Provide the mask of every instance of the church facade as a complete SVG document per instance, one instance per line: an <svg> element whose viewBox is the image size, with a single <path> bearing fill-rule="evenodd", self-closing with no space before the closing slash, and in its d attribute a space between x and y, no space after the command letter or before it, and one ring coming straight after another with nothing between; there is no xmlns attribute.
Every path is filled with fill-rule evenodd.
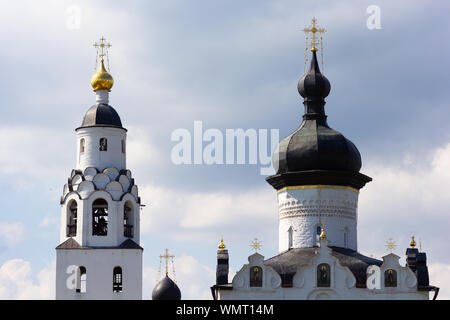
<svg viewBox="0 0 450 320"><path fill-rule="evenodd" d="M426 254L418 250L413 238L406 251L407 263L404 267L399 262L400 257L391 253L379 260L359 254L357 243L358 196L360 191L371 178L359 172L362 166L360 153L355 145L341 134L328 126L324 106L331 88L330 83L320 70L313 41L310 70L299 80L298 91L302 97L305 110L301 124L293 133L281 141L278 149L273 155L273 165L276 173L266 179L277 192L279 224L279 254L267 260L256 251L229 282L229 253L222 242L217 253L216 283L210 289L215 300L266 299L356 299L377 300L400 299L426 300L430 298L430 291L434 291L434 299L439 289L429 284Z"/></svg>
<svg viewBox="0 0 450 320"><path fill-rule="evenodd" d="M142 299L142 257L143 249L140 245L140 210L141 200L138 194L138 189L131 172L126 166L126 139L127 131L122 125L120 117L113 107L109 105L109 93L113 84L113 77L106 71L103 60L105 44L103 40L99 46L102 50L100 68L93 77L91 83L96 95L96 103L86 112L81 126L76 129L77 153L76 167L72 171L64 187L60 203L62 208L61 213L60 243L56 248L56 299Z"/></svg>

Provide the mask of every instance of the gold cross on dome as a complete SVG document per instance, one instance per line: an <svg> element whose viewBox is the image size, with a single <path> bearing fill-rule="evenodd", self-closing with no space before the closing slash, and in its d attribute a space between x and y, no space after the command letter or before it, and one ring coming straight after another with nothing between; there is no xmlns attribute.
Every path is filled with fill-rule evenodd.
<svg viewBox="0 0 450 320"><path fill-rule="evenodd" d="M310 28L303 28L304 33L305 31L306 41L308 41L308 37L311 32L311 36L310 49L312 51L317 51L317 47L319 44L316 33L322 34L323 33L327 30L318 26L317 25L317 19L314 17L311 24ZM320 40L322 40L322 38L320 35Z"/></svg>
<svg viewBox="0 0 450 320"><path fill-rule="evenodd" d="M390 250L391 254L392 253L394 249L395 251L396 246L397 246L395 242L392 238L389 238L386 243L386 245L385 245L388 250Z"/></svg>
<svg viewBox="0 0 450 320"><path fill-rule="evenodd" d="M100 52L99 56L101 57L102 60L105 55L106 55L105 52L106 51L111 47L111 44L105 42L106 39L102 36L100 39L100 43L95 42L93 46L98 50L99 48L101 52Z"/></svg>
<svg viewBox="0 0 450 320"><path fill-rule="evenodd" d="M168 261L170 258L174 258L175 256L173 255L169 255L168 249L166 247L165 252L165 254L163 255L159 255L160 259L165 259L165 273L167 277L168 274Z"/></svg>
<svg viewBox="0 0 450 320"><path fill-rule="evenodd" d="M255 237L253 241L251 243L250 247L256 252L261 249L262 246L260 241Z"/></svg>
<svg viewBox="0 0 450 320"><path fill-rule="evenodd" d="M96 59L95 68L93 69L97 70L98 58L99 56L100 58L102 63L103 63L105 55L107 59L108 69L109 70L110 70L109 59L108 50L111 46L111 44L105 42L106 39L102 36L99 43L95 42L93 46L97 49ZM100 54L99 52L100 49Z"/></svg>

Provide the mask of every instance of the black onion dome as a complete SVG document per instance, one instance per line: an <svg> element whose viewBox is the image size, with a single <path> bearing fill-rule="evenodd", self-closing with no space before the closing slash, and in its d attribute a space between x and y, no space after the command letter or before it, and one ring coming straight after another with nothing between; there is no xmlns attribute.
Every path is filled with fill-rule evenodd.
<svg viewBox="0 0 450 320"><path fill-rule="evenodd" d="M166 275L166 277L159 282L158 283L154 289L152 293L152 300L181 300L181 294L180 290L176 284Z"/></svg>
<svg viewBox="0 0 450 320"><path fill-rule="evenodd" d="M104 103L100 103L93 106L87 111L85 115L82 123L81 128L86 127L100 126L115 127L121 128L123 129L120 117L116 111L113 107L109 105Z"/></svg>
<svg viewBox="0 0 450 320"><path fill-rule="evenodd" d="M340 133L330 128L315 121L309 121L303 123L294 133L281 141L279 146L278 161L278 169L277 173L312 170L324 170L347 171L359 172L362 164L360 153L354 144Z"/></svg>
<svg viewBox="0 0 450 320"><path fill-rule="evenodd" d="M309 71L299 80L297 88L298 88L298 91L303 98L317 98L322 99L328 96L331 88L329 80L320 72L319 66L317 60L316 53L317 52L313 51L313 57L311 61L311 66Z"/></svg>
<svg viewBox="0 0 450 320"><path fill-rule="evenodd" d="M318 183L322 184L326 183L333 184L351 185L359 188L372 179L359 173L361 166L361 156L356 146L339 132L334 130L328 126L324 109L325 102L324 98L328 96L331 88L329 81L320 71L315 51L313 54L310 69L300 80L298 84L298 90L304 101L305 111L302 122L298 129L280 142L278 150L273 153L273 165L277 174L266 179L277 189L287 185L311 184Z"/></svg>

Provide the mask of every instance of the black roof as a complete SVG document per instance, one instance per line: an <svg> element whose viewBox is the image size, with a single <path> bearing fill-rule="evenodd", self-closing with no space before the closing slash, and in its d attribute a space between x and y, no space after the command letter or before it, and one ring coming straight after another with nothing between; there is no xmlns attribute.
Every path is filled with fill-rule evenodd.
<svg viewBox="0 0 450 320"><path fill-rule="evenodd" d="M319 65L317 61L316 52L313 52L310 69L300 80L298 84L298 90L300 94L304 99L305 112L303 116L303 120L299 127L290 135L282 140L279 145L279 149L274 153L273 160L273 164L277 175L289 173L296 173L306 171L336 171L345 172L351 175L358 174L361 167L361 156L356 146L339 132L333 129L328 126L324 109L325 103L325 97L329 94L331 86L327 78L320 72ZM272 184L269 177L267 180ZM301 185L302 181L297 182Z"/></svg>
<svg viewBox="0 0 450 320"><path fill-rule="evenodd" d="M269 259L265 260L264 264L270 266L275 269L277 273L281 276L284 285L292 284L292 279L296 272L299 266L308 264L310 260L314 257L317 247L313 247L309 248L293 248ZM366 287L366 270L369 265L382 265L382 261L373 258L367 257L353 250L345 248L331 246L332 252L330 254L337 258L342 266L348 267L355 277L357 287Z"/></svg>
<svg viewBox="0 0 450 320"><path fill-rule="evenodd" d="M177 285L166 275L166 277L159 282L158 283L154 289L152 293L152 300L181 300L181 293Z"/></svg>
<svg viewBox="0 0 450 320"><path fill-rule="evenodd" d="M121 120L118 114L115 109L111 106L102 102L91 107L86 113L83 120L82 124L79 128L99 126L114 127L125 129L122 126Z"/></svg>

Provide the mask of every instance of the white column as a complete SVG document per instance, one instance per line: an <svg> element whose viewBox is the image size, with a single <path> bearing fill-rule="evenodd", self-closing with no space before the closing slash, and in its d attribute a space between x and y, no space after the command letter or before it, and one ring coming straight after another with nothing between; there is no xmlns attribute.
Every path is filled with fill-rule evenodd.
<svg viewBox="0 0 450 320"><path fill-rule="evenodd" d="M321 185L315 185L311 186L298 186L284 188L278 191L279 223L279 252L287 250L289 245L289 230L292 226L293 239L292 248L312 247L317 245L317 226L321 226L323 222L330 246L335 246L344 247L357 250L357 208L359 191L350 187Z"/></svg>
<svg viewBox="0 0 450 320"><path fill-rule="evenodd" d="M95 91L96 97L96 103L98 104L102 103L107 104L109 103L109 92L106 90L97 90L99 91Z"/></svg>

